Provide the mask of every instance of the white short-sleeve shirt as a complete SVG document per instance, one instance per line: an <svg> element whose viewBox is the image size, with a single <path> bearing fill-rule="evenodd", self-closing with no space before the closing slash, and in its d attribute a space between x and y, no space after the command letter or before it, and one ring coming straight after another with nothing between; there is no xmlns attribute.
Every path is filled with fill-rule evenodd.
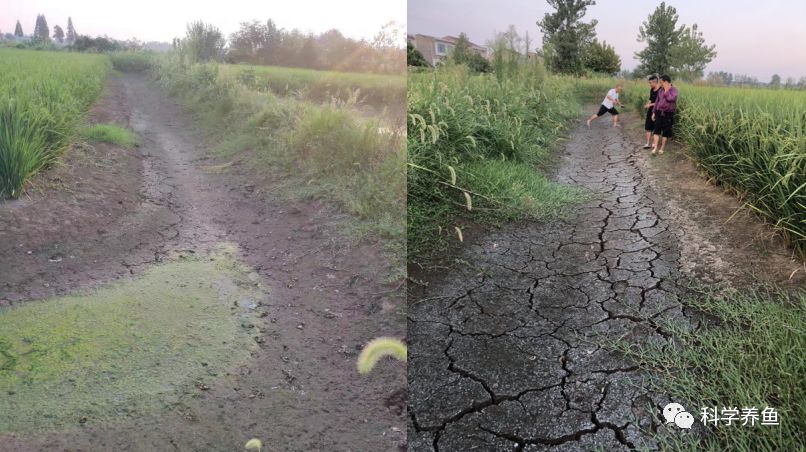
<svg viewBox="0 0 806 452"><path fill-rule="evenodd" d="M614 106L614 102L609 99L606 96L602 103L602 105L603 105L609 109L613 108ZM612 99L617 100L619 96L615 88L612 89L607 92L607 96L610 96Z"/></svg>

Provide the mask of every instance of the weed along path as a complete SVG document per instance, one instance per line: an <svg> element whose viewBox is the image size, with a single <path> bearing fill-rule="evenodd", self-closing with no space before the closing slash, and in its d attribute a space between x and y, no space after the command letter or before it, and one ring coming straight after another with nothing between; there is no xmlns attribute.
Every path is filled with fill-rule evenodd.
<svg viewBox="0 0 806 452"><path fill-rule="evenodd" d="M399 366L379 366L370 378L359 377L354 366L359 349L369 340L382 335L403 335L403 323L385 273L385 260L373 245L352 243L335 233L336 210L325 202L267 199L258 192L270 192L270 181L256 179L245 170L223 171L205 156L204 144L179 107L145 77L128 75L113 78L105 95L91 116L132 128L143 142L135 151L100 145L87 152L94 164L83 162L67 169L79 175L81 191L54 189L0 205L0 233L3 242L0 264L0 432L0 451L77 450L240 450L249 438L259 438L273 450L397 450L405 441L402 389L407 384Z"/></svg>
<svg viewBox="0 0 806 452"><path fill-rule="evenodd" d="M631 343L666 342L672 339L664 327L670 321L684 329L697 326L696 316L681 303L680 280L712 270L717 257L742 269L754 264L734 262L716 246L690 250L681 241L686 237L698 237L704 245L715 232L697 232L704 224L690 219L710 208L707 202L692 203L683 222L679 195L663 190L674 188L659 182L647 155L641 155L636 144L641 136L634 119L625 121L627 130L606 128L599 124L577 127L566 146L555 175L558 181L591 190L595 199L577 207L568 219L550 224L524 224L490 232L465 247L452 271L435 278L409 301L409 443L412 450L464 451L469 450L621 450L657 447L653 436L663 428L659 410L669 401L665 395L650 393L645 372L605 345L620 340ZM758 265L771 268L779 262L755 259ZM707 227L724 227L720 221L713 221Z"/></svg>

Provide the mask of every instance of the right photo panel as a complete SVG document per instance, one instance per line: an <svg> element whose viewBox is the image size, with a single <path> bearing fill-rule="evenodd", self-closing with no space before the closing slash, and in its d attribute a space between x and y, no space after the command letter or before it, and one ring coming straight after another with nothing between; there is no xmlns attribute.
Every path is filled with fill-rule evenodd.
<svg viewBox="0 0 806 452"><path fill-rule="evenodd" d="M698 450L803 451L806 329L806 53L805 2L793 0L768 3L671 1L661 2L570 0L502 1L409 0L407 26L407 90L408 451L541 451Z"/></svg>

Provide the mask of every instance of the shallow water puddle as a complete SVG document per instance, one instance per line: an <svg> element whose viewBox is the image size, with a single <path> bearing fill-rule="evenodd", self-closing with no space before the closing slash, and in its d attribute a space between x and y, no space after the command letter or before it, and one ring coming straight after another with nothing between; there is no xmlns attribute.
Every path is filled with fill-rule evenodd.
<svg viewBox="0 0 806 452"><path fill-rule="evenodd" d="M252 326L257 302L268 294L260 284L258 275L239 262L234 247L225 246L207 256L177 256L148 270L139 277L103 288L88 294L37 301L9 308L0 308L0 432L18 432L49 429L70 429L86 422L94 424L147 414L176 402L186 393L197 391L234 366L247 360L256 346L255 337L259 332Z"/></svg>

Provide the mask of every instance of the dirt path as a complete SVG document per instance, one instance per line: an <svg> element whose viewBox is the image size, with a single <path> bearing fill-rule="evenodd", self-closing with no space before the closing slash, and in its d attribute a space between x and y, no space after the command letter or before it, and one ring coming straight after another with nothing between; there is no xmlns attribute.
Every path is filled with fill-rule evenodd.
<svg viewBox="0 0 806 452"><path fill-rule="evenodd" d="M668 400L644 390L646 375L621 357L600 347L606 341L621 339L634 342L668 341L668 334L661 326L666 320L696 327L696 320L679 301L679 280L710 275L709 282L733 282L732 276L745 277L753 265L762 273L770 268L777 279L799 265L788 260L786 252L778 243L763 257L746 245L728 244L752 217L727 225L723 220L732 199L709 192L698 198L694 191L696 173L688 169L680 173L680 180L673 181L635 146L641 135L634 118L626 121L626 130L610 129L601 123L577 128L565 149L556 177L558 181L587 188L596 194L596 200L580 206L568 220L544 225L520 225L487 234L465 249L460 258L468 264L432 281L409 305L410 370L409 450L463 451L468 450L625 450L635 447L654 447L653 433L661 422L660 409ZM667 171L675 171L674 165L664 164Z"/></svg>
<svg viewBox="0 0 806 452"><path fill-rule="evenodd" d="M4 239L16 243L13 257L0 259L0 268L5 272L0 299L12 304L98 286L118 278L136 275L173 252L202 254L224 241L237 243L244 260L265 278L271 294L260 304L266 315L257 326L262 335L260 349L249 363L210 382L208 391L190 387L181 405L165 406L164 412L149 418L122 416L111 424L101 420L84 420L70 431L47 433L33 437L0 434L0 450L240 450L247 439L259 436L274 450L394 450L406 441L399 400L386 400L405 385L403 366L381 366L371 378L358 378L353 364L358 350L367 340L380 335L403 335L404 324L396 306L402 302L384 282L386 265L374 246L352 244L333 231L339 215L333 207L319 202L290 203L258 196L255 184L270 185L270 180L252 180L247 172L222 173L208 170L216 162L205 160L205 148L178 107L144 77L126 76L112 83L107 108L124 110L130 126L144 139L135 164L118 165L116 171L143 173L117 192L99 190L95 197L128 200L127 209L103 211L106 218L90 218L80 202L58 218L67 218L70 228L46 227L48 222L19 216L29 207L22 203L7 206L0 214ZM47 197L25 201L39 206L44 216L48 210ZM32 233L25 223L40 224L40 234ZM57 248L61 265L51 262Z"/></svg>

